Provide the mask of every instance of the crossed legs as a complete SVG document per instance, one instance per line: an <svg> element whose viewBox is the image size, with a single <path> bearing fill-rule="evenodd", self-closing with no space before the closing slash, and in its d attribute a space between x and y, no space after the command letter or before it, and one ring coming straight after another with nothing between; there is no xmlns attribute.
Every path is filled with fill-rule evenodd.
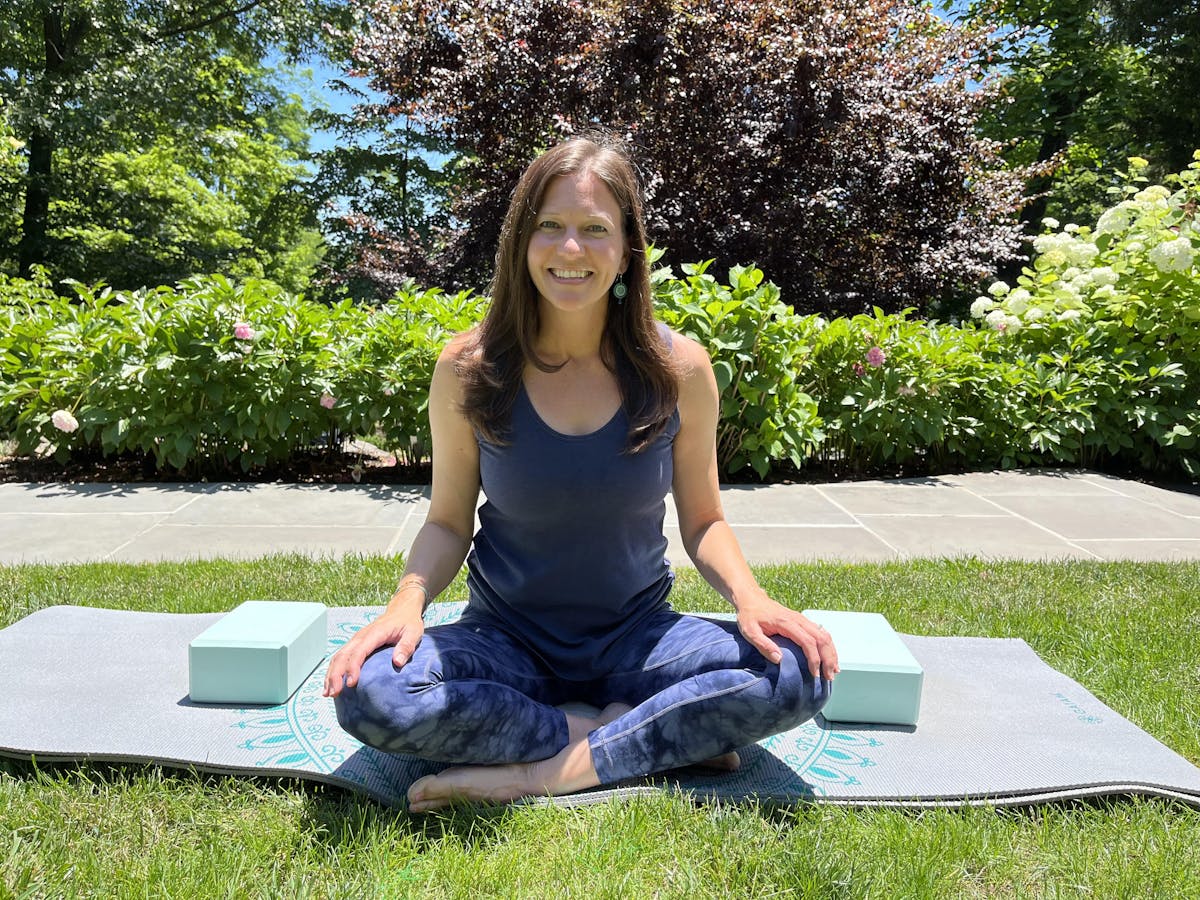
<svg viewBox="0 0 1200 900"><path fill-rule="evenodd" d="M411 661L398 671L391 665L389 648L379 651L365 662L357 687L344 689L336 700L339 721L347 731L370 746L460 766L419 780L409 790L410 809L423 812L459 799L501 801L534 794L560 794L707 760L729 768L737 762L728 755L738 747L804 722L818 712L828 697L828 683L812 679L799 648L782 640L783 660L772 665L742 638L732 622L716 622L666 611L651 618L614 661L611 674L584 683L555 678L523 647L499 631L471 621L428 629ZM570 700L582 700L604 709L597 718L568 715L555 707Z"/></svg>

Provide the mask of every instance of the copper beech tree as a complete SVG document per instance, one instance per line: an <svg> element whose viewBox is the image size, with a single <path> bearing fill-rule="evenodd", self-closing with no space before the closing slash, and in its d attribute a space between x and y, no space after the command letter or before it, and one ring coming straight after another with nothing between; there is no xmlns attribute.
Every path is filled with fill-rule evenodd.
<svg viewBox="0 0 1200 900"><path fill-rule="evenodd" d="M382 283L432 253L445 286L486 283L503 209L520 170L540 148L591 125L603 125L631 138L646 185L651 237L675 264L716 257L717 267L754 262L785 290L785 299L800 311L916 307L979 281L1018 251L1022 172L1005 171L996 145L976 137L976 122L989 90L971 82L984 31L951 26L920 4L885 0L791 0L787 2L679 0L450 0L354 0L361 23L355 62L389 98L392 114L409 118L456 149L455 180L447 200L451 226L426 247L403 243L407 253L373 255Z"/></svg>

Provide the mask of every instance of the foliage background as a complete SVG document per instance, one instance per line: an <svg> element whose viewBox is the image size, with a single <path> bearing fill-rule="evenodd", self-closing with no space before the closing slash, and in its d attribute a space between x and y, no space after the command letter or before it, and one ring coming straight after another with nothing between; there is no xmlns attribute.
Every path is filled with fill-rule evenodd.
<svg viewBox="0 0 1200 900"><path fill-rule="evenodd" d="M1196 263L1200 258L1200 154L1194 163L1162 184L1147 184L1145 161L1136 160L1116 203L1090 228L1071 224L1038 237L1036 258L1013 287L998 281L971 306L975 318L963 324L941 324L878 308L852 317L801 316L782 302L781 292L757 267L732 267L725 282L708 273L709 263L659 267L651 273L660 318L709 349L721 394L718 453L723 472L764 478L813 467L825 475L1064 464L1125 468L1172 477L1200 477L1200 286ZM46 281L0 283L0 435L11 434L24 454L49 444L63 461L75 453L151 455L158 468L194 474L274 465L319 442L336 448L342 435L369 435L401 458L420 460L429 441L425 403L437 353L448 337L479 320L485 300L467 291L451 296L409 284L378 308L343 300L329 307L262 282L235 283L217 276L187 280L175 289L120 293L77 284L73 301L57 296ZM61 413L73 416L78 430L63 430Z"/></svg>
<svg viewBox="0 0 1200 900"><path fill-rule="evenodd" d="M388 259L378 277L414 271L432 256L436 283L481 287L487 280L499 231L498 217L521 170L539 149L599 122L628 137L643 171L651 236L680 260L715 258L720 269L749 261L770 272L792 307L802 311L916 307L975 282L1016 253L1021 173L1005 169L994 144L975 135L975 123L989 91L967 89L977 70L970 60L984 41L983 29L950 27L925 6L881 0L792 0L782 3L643 0L621 3L532 0L504 2L355 2L363 20L354 55L397 116L409 116L457 150L448 228Z"/></svg>

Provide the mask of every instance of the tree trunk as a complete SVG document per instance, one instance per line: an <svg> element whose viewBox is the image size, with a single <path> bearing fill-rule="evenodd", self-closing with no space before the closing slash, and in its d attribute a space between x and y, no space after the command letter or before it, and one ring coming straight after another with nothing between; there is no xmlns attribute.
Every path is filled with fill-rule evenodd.
<svg viewBox="0 0 1200 900"><path fill-rule="evenodd" d="M27 276L34 265L45 264L49 257L47 239L48 217L53 175L52 160L55 141L54 131L37 123L28 137L30 160L27 176L21 239L18 248L18 262L20 274ZM92 24L87 12L82 12L68 23L63 6L56 5L45 10L42 17L44 52L45 97L52 96L51 85L66 74L68 65L79 62L75 59L79 46L91 30Z"/></svg>
<svg viewBox="0 0 1200 900"><path fill-rule="evenodd" d="M1045 192L1049 191L1053 183L1052 176L1042 176L1031 180L1029 187L1030 193L1041 194L1024 207L1020 216L1026 235L1037 235L1041 233L1041 221L1045 216L1048 203L1048 196ZM1043 134L1036 161L1043 164L1068 147L1067 135L1056 125Z"/></svg>
<svg viewBox="0 0 1200 900"><path fill-rule="evenodd" d="M48 258L47 244L48 211L51 191L53 140L51 134L36 126L29 140L29 166L26 182L26 191L21 240L18 249L18 260L20 275L28 277L34 265L45 264Z"/></svg>

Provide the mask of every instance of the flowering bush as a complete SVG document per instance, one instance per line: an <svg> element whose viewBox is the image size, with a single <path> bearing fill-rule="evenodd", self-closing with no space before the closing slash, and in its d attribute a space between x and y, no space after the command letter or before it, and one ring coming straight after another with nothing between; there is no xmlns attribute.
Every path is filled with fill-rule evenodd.
<svg viewBox="0 0 1200 900"><path fill-rule="evenodd" d="M15 437L18 453L27 454L49 445L60 462L81 451L104 456L129 453L151 456L157 468L195 474L238 467L243 471L283 460L298 449L333 443L344 433L373 434L377 424L402 456L410 456L412 436L427 443L427 427L421 415L437 348L449 332L467 326L480 305L466 294L449 299L437 291L404 291L377 312L346 302L327 308L264 282L232 283L220 276L188 279L177 287L125 292L75 284L75 299L56 296L43 276L38 281L0 281L0 434ZM415 351L405 337L414 327L427 345ZM424 310L420 325L412 324L417 308Z"/></svg>
<svg viewBox="0 0 1200 900"><path fill-rule="evenodd" d="M681 279L661 267L652 276L660 318L708 347L721 393L717 451L723 471L766 474L783 462L799 467L811 461L849 472L1104 463L1200 478L1195 436L1200 432L1200 226L1200 152L1194 165L1161 185L1146 185L1137 159L1119 202L1092 227L1048 221L1033 261L1013 286L997 282L972 305L973 320L960 326L910 318L910 311L832 319L796 315L757 267L733 267L725 284L707 272L710 262L684 265ZM381 434L388 448L412 462L428 454L427 397L436 356L450 334L468 328L482 316L483 298L405 287L378 309L344 302L326 308L259 281L236 285L220 277L192 279L176 287L126 293L76 284L72 301L55 295L45 278L25 281L0 278L0 436L15 437L21 454L49 444L61 460L77 452L147 454L159 468L185 471L260 466L342 434Z"/></svg>
<svg viewBox="0 0 1200 900"><path fill-rule="evenodd" d="M1074 408L1076 423L1072 433L1060 432L1053 439L1060 458L1086 462L1098 452L1131 457L1142 468L1182 468L1194 476L1200 475L1200 462L1194 452L1200 428L1200 265L1200 153L1193 164L1163 184L1147 185L1145 160L1132 157L1126 183L1113 191L1123 198L1100 216L1094 228L1045 219L1047 232L1035 240L1036 257L1012 288L999 281L972 304L972 315L1011 340L1011 354L1033 373L1034 381L1057 372L1062 385L1049 391L1045 400L1061 409Z"/></svg>

